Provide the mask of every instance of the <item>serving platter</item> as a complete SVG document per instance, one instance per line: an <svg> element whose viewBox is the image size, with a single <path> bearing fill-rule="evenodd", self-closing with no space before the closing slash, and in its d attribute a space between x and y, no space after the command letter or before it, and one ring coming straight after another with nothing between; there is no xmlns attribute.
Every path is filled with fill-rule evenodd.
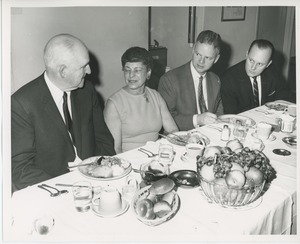
<svg viewBox="0 0 300 244"><path fill-rule="evenodd" d="M170 143L180 146L184 146L189 143L189 141L192 137L196 138L200 138L204 141L205 145L204 146L209 144L210 142L209 138L203 134L198 131L194 130L190 130L192 131L183 131L175 132L171 134L168 134L166 138ZM200 139L200 144L202 144Z"/></svg>
<svg viewBox="0 0 300 244"><path fill-rule="evenodd" d="M254 120L248 117L240 115L230 114L224 114L226 115L221 115L217 118L222 122L232 124L236 124L237 121L240 120L242 125L247 126L253 127L256 123Z"/></svg>
<svg viewBox="0 0 300 244"><path fill-rule="evenodd" d="M124 177L130 173L132 169L130 162L127 161L123 159L117 157L103 156L95 156L86 159L79 163L78 169L81 174L86 177L91 179L103 181L106 181L119 179ZM100 166L97 162L99 158L103 157L101 158L103 158L100 164ZM90 165L86 165L84 164L89 164L94 162L94 164Z"/></svg>
<svg viewBox="0 0 300 244"><path fill-rule="evenodd" d="M265 106L276 111L283 111L287 109L287 106L291 104L291 103L286 101L280 100L272 102L270 102L266 103Z"/></svg>

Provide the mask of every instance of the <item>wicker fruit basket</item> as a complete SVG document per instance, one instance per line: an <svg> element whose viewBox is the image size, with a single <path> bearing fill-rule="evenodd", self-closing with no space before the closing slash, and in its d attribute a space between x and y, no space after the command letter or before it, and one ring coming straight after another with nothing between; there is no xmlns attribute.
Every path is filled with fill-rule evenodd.
<svg viewBox="0 0 300 244"><path fill-rule="evenodd" d="M143 188L138 192L136 194L134 197L132 202L133 210L139 221L140 221L147 225L152 226L156 226L161 224L173 218L178 211L180 206L180 199L178 195L175 190L171 190L174 194L174 199L171 205L171 212L166 215L162 217L157 217L154 219L149 219L139 216L136 210L137 202L140 200L145 199L150 195L149 188L152 186L150 185Z"/></svg>

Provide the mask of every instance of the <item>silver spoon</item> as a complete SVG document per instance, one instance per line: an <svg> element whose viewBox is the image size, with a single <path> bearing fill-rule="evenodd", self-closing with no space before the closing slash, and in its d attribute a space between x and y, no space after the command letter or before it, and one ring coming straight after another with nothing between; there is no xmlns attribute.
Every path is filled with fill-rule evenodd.
<svg viewBox="0 0 300 244"><path fill-rule="evenodd" d="M43 186L42 185L38 185L38 187L49 192L51 197L55 197L60 195L60 193L59 192L53 193L49 190Z"/></svg>
<svg viewBox="0 0 300 244"><path fill-rule="evenodd" d="M145 154L149 157L154 157L158 155L159 154L154 154L154 153L148 150L143 148L140 148L137 150Z"/></svg>
<svg viewBox="0 0 300 244"><path fill-rule="evenodd" d="M42 184L43 187L46 187L51 188L55 190L59 193L59 196L61 194L68 193L68 190L58 190L57 188L50 186L46 184Z"/></svg>

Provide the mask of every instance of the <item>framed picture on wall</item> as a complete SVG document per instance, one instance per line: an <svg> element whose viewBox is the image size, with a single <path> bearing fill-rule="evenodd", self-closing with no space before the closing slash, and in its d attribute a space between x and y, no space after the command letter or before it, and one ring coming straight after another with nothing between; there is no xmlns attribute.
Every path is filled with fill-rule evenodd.
<svg viewBox="0 0 300 244"><path fill-rule="evenodd" d="M233 6L230 6L226 7L222 7L222 14L221 21L238 21L245 20L246 8L247 7L241 7L237 6L231 7Z"/></svg>

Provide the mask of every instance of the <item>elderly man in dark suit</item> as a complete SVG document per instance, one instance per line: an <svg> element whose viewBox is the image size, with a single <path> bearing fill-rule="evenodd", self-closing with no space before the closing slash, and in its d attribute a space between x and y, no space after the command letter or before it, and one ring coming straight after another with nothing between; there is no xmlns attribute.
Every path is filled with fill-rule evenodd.
<svg viewBox="0 0 300 244"><path fill-rule="evenodd" d="M158 88L159 92L165 100L169 110L180 130L189 130L205 124L215 123L217 120L217 115L223 114L222 102L220 96L220 81L218 76L209 70L218 60L220 56L221 40L220 35L210 30L206 30L201 32L198 36L192 51L192 60L189 62L175 69L168 72L161 77Z"/></svg>
<svg viewBox="0 0 300 244"><path fill-rule="evenodd" d="M246 55L246 60L244 60L230 68L221 77L221 95L225 114L236 114L263 105L267 102L270 102L279 99L289 99L289 94L286 88L286 84L280 79L280 75L276 72L275 68L271 66L272 62L272 55L274 52L274 45L268 40L259 39L252 42Z"/></svg>
<svg viewBox="0 0 300 244"><path fill-rule="evenodd" d="M50 39L44 50L45 72L39 77L25 85L11 96L11 121L12 143L12 180L15 188L20 189L68 172L68 162L72 162L96 155L115 155L114 142L111 134L105 123L97 95L92 84L84 81L85 75L90 73L89 58L88 50L82 41L75 37L67 34L60 34Z"/></svg>

